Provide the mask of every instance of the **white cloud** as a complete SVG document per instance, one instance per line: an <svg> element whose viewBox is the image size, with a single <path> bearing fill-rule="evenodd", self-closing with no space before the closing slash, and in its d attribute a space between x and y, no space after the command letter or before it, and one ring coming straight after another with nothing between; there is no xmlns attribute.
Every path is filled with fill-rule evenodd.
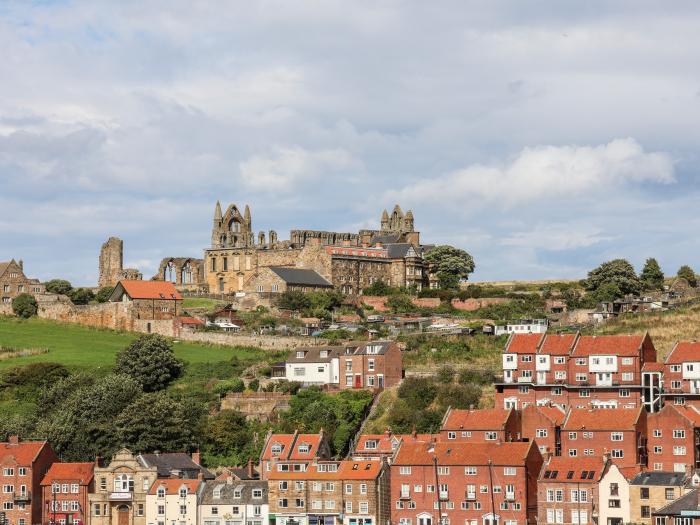
<svg viewBox="0 0 700 525"><path fill-rule="evenodd" d="M601 229L584 224L542 224L530 230L515 232L500 240L502 246L524 247L541 250L562 251L589 247L602 242L613 241L616 237L612 235L605 235Z"/></svg>
<svg viewBox="0 0 700 525"><path fill-rule="evenodd" d="M324 177L330 177L357 166L357 164L349 153L341 149L314 151L308 151L300 147L279 147L271 156L254 156L240 164L241 182L252 190L272 193L287 192L298 190L300 185L318 180Z"/></svg>
<svg viewBox="0 0 700 525"><path fill-rule="evenodd" d="M673 162L669 154L658 152L647 153L634 139L615 139L607 144L594 147L584 146L538 146L525 148L511 161L488 166L477 164L434 178L427 178L397 191L389 191L385 200L413 203L429 202L455 206L459 206L469 202L469 206L497 205L505 209L535 201L543 202L586 194L590 196L607 193L628 184L637 184L646 182L668 184L675 181Z"/></svg>

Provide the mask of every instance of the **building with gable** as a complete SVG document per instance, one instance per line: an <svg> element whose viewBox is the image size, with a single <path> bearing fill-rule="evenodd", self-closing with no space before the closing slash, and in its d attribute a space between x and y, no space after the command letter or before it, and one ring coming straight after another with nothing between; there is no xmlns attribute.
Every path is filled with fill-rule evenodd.
<svg viewBox="0 0 700 525"><path fill-rule="evenodd" d="M41 482L41 488L42 514L41 523L45 525L52 523L60 525L70 524L81 525L88 523L89 505L89 493L94 492L94 462L85 462L71 463L55 462L51 466Z"/></svg>

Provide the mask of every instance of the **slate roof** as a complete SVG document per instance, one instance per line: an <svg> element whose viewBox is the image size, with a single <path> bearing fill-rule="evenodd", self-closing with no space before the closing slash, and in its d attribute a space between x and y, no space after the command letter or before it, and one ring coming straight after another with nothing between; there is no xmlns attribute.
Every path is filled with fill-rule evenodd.
<svg viewBox="0 0 700 525"><path fill-rule="evenodd" d="M698 489L695 489L680 497L668 505L653 512L653 515L679 515L684 511L692 511L696 512L699 510Z"/></svg>
<svg viewBox="0 0 700 525"><path fill-rule="evenodd" d="M380 243L385 245L395 243L400 239L400 234L385 234L383 235L378 235L371 238L370 244L373 245L377 243Z"/></svg>
<svg viewBox="0 0 700 525"><path fill-rule="evenodd" d="M417 256L421 252L410 243L393 243L386 246L389 259L403 259L412 247L416 252Z"/></svg>
<svg viewBox="0 0 700 525"><path fill-rule="evenodd" d="M138 457L139 462L146 467L157 467L157 477L167 478L172 476L174 470L187 475L184 477L196 478L200 470L205 479L213 479L215 476L205 468L198 464L187 454L183 452L177 452L175 453L157 453L139 454Z"/></svg>
<svg viewBox="0 0 700 525"><path fill-rule="evenodd" d="M6 262L0 262L0 277L1 277L9 266L13 261L10 261Z"/></svg>
<svg viewBox="0 0 700 525"><path fill-rule="evenodd" d="M684 486L686 478L685 473L653 471L647 471L639 474L629 483L632 485L659 486Z"/></svg>
<svg viewBox="0 0 700 525"><path fill-rule="evenodd" d="M270 267L270 270L280 277L284 281L288 284L297 285L304 285L320 287L333 287L332 283L328 281L315 271L307 269L283 267Z"/></svg>
<svg viewBox="0 0 700 525"><path fill-rule="evenodd" d="M267 481L255 480L240 480L232 479L230 482L219 480L206 481L199 498L199 505L218 505L268 504L268 485ZM263 496L261 499L252 497L253 489L262 489ZM235 498L234 494L237 488L241 488L241 498ZM214 490L218 487L221 493L219 498L214 498Z"/></svg>

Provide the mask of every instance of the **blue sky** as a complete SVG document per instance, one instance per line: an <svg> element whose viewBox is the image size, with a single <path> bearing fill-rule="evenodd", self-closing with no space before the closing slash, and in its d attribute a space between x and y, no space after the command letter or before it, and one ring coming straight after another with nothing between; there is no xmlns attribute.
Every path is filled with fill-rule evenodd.
<svg viewBox="0 0 700 525"><path fill-rule="evenodd" d="M125 262L151 276L163 256L200 256L209 241L214 202L250 204L255 230L274 229L285 239L291 227L351 231L377 225L383 207L412 208L424 241L462 246L476 258L475 280L578 278L604 260L625 256L639 268L646 257L655 256L668 274L687 263L700 270L698 146L700 142L700 6L695 2L614 2L324 1L198 2L170 1L3 2L0 12L0 259L23 258L29 275L41 278L65 277L77 284L95 284L100 243L113 234L125 240Z"/></svg>

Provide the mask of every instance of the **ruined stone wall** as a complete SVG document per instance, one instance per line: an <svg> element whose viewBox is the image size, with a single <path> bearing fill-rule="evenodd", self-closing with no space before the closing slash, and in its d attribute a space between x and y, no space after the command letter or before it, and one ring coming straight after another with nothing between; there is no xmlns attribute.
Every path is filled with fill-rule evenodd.
<svg viewBox="0 0 700 525"><path fill-rule="evenodd" d="M119 279L119 275L123 268L123 241L115 237L111 237L102 245L99 258L99 273L98 286L101 287L115 286Z"/></svg>
<svg viewBox="0 0 700 525"><path fill-rule="evenodd" d="M132 306L128 303L107 303L83 305L74 305L69 301L59 301L50 303L39 303L38 317L62 322L71 323L100 328L106 328L118 330L133 330L133 323L134 319Z"/></svg>
<svg viewBox="0 0 700 525"><path fill-rule="evenodd" d="M488 306L506 303L511 300L507 298L481 298L477 299L471 298L462 301L456 298L452 300L452 305L455 309L465 311L474 311Z"/></svg>

